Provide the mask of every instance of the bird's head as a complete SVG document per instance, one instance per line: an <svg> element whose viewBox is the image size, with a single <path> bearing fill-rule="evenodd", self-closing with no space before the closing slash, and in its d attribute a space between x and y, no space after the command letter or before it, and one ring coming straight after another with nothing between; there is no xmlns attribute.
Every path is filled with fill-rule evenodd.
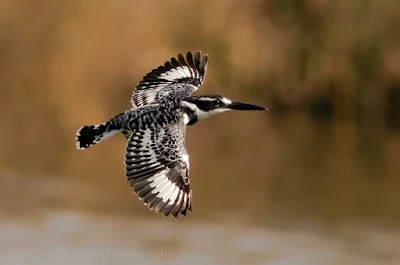
<svg viewBox="0 0 400 265"><path fill-rule="evenodd" d="M202 120L209 117L222 112L233 110L266 110L266 108L250 104L238 102L235 102L225 97L218 95L204 95L200 96L194 96L184 99L181 103L183 108L186 109L187 118L186 119L188 125L192 125L199 120Z"/></svg>

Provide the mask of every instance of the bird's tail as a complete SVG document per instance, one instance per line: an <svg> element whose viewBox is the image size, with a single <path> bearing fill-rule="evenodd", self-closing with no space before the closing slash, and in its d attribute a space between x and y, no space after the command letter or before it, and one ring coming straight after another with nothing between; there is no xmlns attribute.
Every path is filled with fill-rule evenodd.
<svg viewBox="0 0 400 265"><path fill-rule="evenodd" d="M120 131L114 128L111 128L114 126L110 126L110 122L102 123L102 124L86 126L82 127L77 131L76 136L76 147L79 149L85 149L95 144L112 136Z"/></svg>

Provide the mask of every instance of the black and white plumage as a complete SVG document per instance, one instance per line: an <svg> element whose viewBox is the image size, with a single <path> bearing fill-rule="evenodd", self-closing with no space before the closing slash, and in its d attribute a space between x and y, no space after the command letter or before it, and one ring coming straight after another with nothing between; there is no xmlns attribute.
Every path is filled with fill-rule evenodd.
<svg viewBox="0 0 400 265"><path fill-rule="evenodd" d="M172 58L163 65L153 70L144 77L142 81L140 81L133 94L131 100L133 107L138 107L162 100L169 100L174 101L179 100L190 95L203 83L208 63L208 54L202 56L199 50L194 56L189 52L187 53L186 60L182 54L178 54L178 59Z"/></svg>
<svg viewBox="0 0 400 265"><path fill-rule="evenodd" d="M126 157L126 175L133 189L149 208L166 215L170 213L175 217L179 212L186 215L186 210L192 210L191 203L191 193L189 181L189 165L188 156L184 142L185 134L185 128L182 123L178 123L171 126L161 128L138 130L133 133L128 143Z"/></svg>
<svg viewBox="0 0 400 265"><path fill-rule="evenodd" d="M125 159L126 177L137 196L151 209L165 216L171 215L176 217L179 213L186 215L186 210L192 210L192 194L189 179L189 158L186 148L185 141L186 125L192 125L198 121L221 112L235 109L240 110L263 110L264 108L244 103L234 102L220 95L190 96L204 81L208 63L208 55L202 55L199 50L194 56L189 51L185 57L181 54L150 72L139 83L131 98L132 108L115 116L107 122L97 125L85 126L79 129L76 136L76 145L78 149L84 149L121 132L128 138Z"/></svg>

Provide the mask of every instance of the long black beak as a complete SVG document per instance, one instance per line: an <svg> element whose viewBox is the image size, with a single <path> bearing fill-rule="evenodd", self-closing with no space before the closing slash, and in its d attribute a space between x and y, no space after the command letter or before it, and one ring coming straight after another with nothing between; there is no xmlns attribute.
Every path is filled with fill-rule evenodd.
<svg viewBox="0 0 400 265"><path fill-rule="evenodd" d="M226 105L226 109L227 108L234 110L268 110L268 109L263 107L249 104L245 103L235 102L230 103L232 104Z"/></svg>

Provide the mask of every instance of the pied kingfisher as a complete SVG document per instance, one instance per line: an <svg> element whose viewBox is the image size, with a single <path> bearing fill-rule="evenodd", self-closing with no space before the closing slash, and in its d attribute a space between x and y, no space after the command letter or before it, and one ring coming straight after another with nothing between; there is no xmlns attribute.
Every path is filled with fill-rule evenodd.
<svg viewBox="0 0 400 265"><path fill-rule="evenodd" d="M208 63L208 55L201 55L201 51L197 51L194 56L189 51L185 57L181 54L150 72L140 81L131 98L132 108L117 115L105 123L81 127L76 134L76 145L78 149L85 149L120 132L124 134L128 141L126 149L125 162L126 177L137 196L151 209L165 216L171 215L177 218L178 212L185 216L187 210L192 210L192 194L189 179L189 158L185 144L186 125L193 125L198 121L219 113L231 110L266 110L262 107L232 101L219 95L190 96L203 83Z"/></svg>

